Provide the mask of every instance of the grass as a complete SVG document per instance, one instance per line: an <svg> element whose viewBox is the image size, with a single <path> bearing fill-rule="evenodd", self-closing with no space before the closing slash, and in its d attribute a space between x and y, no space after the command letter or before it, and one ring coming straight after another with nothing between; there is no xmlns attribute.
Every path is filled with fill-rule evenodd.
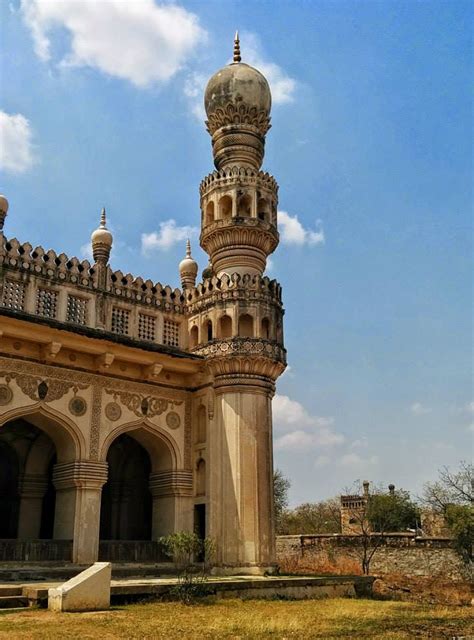
<svg viewBox="0 0 474 640"><path fill-rule="evenodd" d="M195 640L217 639L222 640L285 640L338 639L342 638L392 640L420 638L449 638L474 636L474 626L471 608L422 605L414 603L340 599L298 601L222 600L187 606L173 602L157 602L116 607L106 612L57 614L38 609L0 615L0 638L38 640L65 638L80 638L84 640L138 639Z"/></svg>

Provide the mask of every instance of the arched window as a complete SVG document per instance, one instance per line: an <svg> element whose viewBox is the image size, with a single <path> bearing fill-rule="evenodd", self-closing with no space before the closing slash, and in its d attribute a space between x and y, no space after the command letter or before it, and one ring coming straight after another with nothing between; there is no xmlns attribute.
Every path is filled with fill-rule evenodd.
<svg viewBox="0 0 474 640"><path fill-rule="evenodd" d="M219 202L219 219L227 219L232 217L232 198L227 195L221 198Z"/></svg>
<svg viewBox="0 0 474 640"><path fill-rule="evenodd" d="M252 199L248 194L244 194L244 195L240 197L238 201L237 214L240 217L251 217L252 203Z"/></svg>
<svg viewBox="0 0 474 640"><path fill-rule="evenodd" d="M215 216L214 207L214 203L215 202L211 201L207 204L205 216L205 224L208 225L214 222Z"/></svg>
<svg viewBox="0 0 474 640"><path fill-rule="evenodd" d="M242 314L239 319L239 337L254 337L253 319L251 315L247 314Z"/></svg>
<svg viewBox="0 0 474 640"><path fill-rule="evenodd" d="M198 344L198 328L197 326L193 326L190 331L189 348L191 349L197 346Z"/></svg>
<svg viewBox="0 0 474 640"><path fill-rule="evenodd" d="M201 342L209 341L213 339L213 332L212 321L208 319L206 320L205 320L202 326Z"/></svg>
<svg viewBox="0 0 474 640"><path fill-rule="evenodd" d="M201 496L206 494L206 464L203 458L198 460L196 468L196 495Z"/></svg>
<svg viewBox="0 0 474 640"><path fill-rule="evenodd" d="M270 326L269 319L267 318L263 318L261 322L261 337L265 339L270 339Z"/></svg>
<svg viewBox="0 0 474 640"><path fill-rule="evenodd" d="M206 442L207 433L206 412L206 408L204 405L200 405L197 412L197 420L196 435L195 440L196 444Z"/></svg>
<svg viewBox="0 0 474 640"><path fill-rule="evenodd" d="M258 201L257 206L257 216L260 220L265 221L270 221L270 208L269 204L266 199L262 198L261 197Z"/></svg>
<svg viewBox="0 0 474 640"><path fill-rule="evenodd" d="M227 315L222 315L219 321L219 338L228 338L232 337L232 321L231 317Z"/></svg>

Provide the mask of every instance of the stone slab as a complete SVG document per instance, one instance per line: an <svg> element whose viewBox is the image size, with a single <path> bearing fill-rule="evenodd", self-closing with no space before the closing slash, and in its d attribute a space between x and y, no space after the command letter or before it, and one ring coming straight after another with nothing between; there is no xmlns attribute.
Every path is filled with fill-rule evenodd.
<svg viewBox="0 0 474 640"><path fill-rule="evenodd" d="M53 587L48 590L48 608L53 611L61 612L68 611L83 611L102 610L110 607L111 580L111 563L103 562L97 562L87 569L58 587Z"/></svg>

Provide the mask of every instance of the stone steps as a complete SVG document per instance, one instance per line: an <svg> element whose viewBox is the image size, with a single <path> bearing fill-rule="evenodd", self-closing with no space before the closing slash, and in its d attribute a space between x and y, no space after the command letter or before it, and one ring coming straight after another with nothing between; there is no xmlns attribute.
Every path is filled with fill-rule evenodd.
<svg viewBox="0 0 474 640"><path fill-rule="evenodd" d="M8 609L12 609L25 608L29 606L29 600L26 596L18 595L14 595L6 596L0 595L0 610Z"/></svg>

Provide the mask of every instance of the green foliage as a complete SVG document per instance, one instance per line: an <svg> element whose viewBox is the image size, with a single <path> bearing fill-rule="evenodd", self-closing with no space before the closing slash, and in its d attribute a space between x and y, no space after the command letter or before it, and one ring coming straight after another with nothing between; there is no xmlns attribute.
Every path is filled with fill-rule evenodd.
<svg viewBox="0 0 474 640"><path fill-rule="evenodd" d="M474 507L471 505L461 505L451 504L446 507L445 513L446 521L454 537L456 547L465 560L473 560L474 530Z"/></svg>
<svg viewBox="0 0 474 640"><path fill-rule="evenodd" d="M288 506L288 494L291 483L283 474L279 469L275 469L273 477L274 509L276 526L277 533L279 532L282 516L285 510Z"/></svg>
<svg viewBox="0 0 474 640"><path fill-rule="evenodd" d="M195 532L180 531L159 539L165 554L173 560L178 574L177 585L170 590L170 594L185 604L192 604L198 598L209 594L209 589L207 585L209 567L215 552L215 542L210 538L201 539Z"/></svg>
<svg viewBox="0 0 474 640"><path fill-rule="evenodd" d="M371 528L375 532L393 532L404 531L408 529L416 529L420 521L420 512L418 506L411 500L408 492L402 490L398 490L392 494L374 494L369 497L366 516Z"/></svg>
<svg viewBox="0 0 474 640"><path fill-rule="evenodd" d="M315 534L322 533L341 533L340 506L340 502L338 498L332 498L327 500L315 503L305 503L291 510L284 510L280 518L279 527L276 532L281 535Z"/></svg>

